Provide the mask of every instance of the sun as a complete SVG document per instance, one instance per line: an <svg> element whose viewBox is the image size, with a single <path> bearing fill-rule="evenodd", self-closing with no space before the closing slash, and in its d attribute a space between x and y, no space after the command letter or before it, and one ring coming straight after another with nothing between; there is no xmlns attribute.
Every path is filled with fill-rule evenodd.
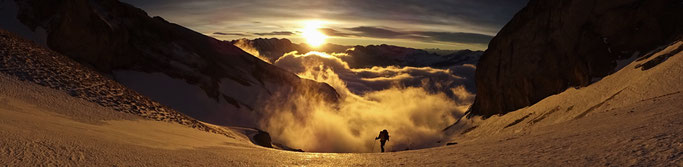
<svg viewBox="0 0 683 167"><path fill-rule="evenodd" d="M313 47L319 47L324 44L326 40L328 37L323 33L318 30L322 27L322 22L318 21L308 21L310 22L306 22L306 24L303 30L302 31L302 35L306 40L308 45L312 46Z"/></svg>

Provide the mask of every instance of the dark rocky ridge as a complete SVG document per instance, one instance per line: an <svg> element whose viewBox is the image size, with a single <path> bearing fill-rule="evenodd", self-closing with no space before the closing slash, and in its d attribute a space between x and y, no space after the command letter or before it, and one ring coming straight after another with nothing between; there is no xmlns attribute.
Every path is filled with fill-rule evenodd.
<svg viewBox="0 0 683 167"><path fill-rule="evenodd" d="M561 92L570 87L582 87L590 84L594 78L600 78L614 72L617 60L628 58L633 55L641 56L649 51L666 44L682 36L683 32L683 1L679 0L561 0L555 1L531 0L498 34L490 43L489 47L477 65L476 78L477 93L475 101L469 111L471 115L481 115L488 117L497 114L502 114L531 105L548 96Z"/></svg>
<svg viewBox="0 0 683 167"><path fill-rule="evenodd" d="M326 84L300 78L293 74L264 62L234 46L164 20L160 17L150 17L142 10L116 0L15 0L19 7L18 19L32 29L43 28L48 32L47 43L50 49L70 57L83 64L94 68L103 74L112 75L119 70L137 71L149 73L162 73L173 78L181 79L190 84L201 88L207 96L219 102L233 105L233 108L247 108L253 111L258 110L267 100L281 98L290 94L313 92L320 92L328 100L335 101L338 95L333 88ZM217 116L236 115L240 114L227 114L218 112L231 112L229 108L213 111L181 110L181 112L207 122L225 125ZM257 90L254 96L264 98L249 101L220 92L226 81L241 86L229 89L251 88ZM156 100L160 95L144 94ZM169 91L167 96L181 96ZM173 107L177 104L164 104Z"/></svg>

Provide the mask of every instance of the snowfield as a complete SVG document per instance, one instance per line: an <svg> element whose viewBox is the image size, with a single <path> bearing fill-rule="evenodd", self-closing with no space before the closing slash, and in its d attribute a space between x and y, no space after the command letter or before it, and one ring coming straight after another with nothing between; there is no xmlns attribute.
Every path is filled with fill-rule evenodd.
<svg viewBox="0 0 683 167"><path fill-rule="evenodd" d="M442 166L474 165L483 166L534 165L538 166L555 165L617 165L655 165L660 166L683 165L681 158L683 147L682 131L683 104L679 103L683 98L680 94L658 98L604 113L598 113L579 120L540 128L525 134L489 136L461 142L455 145L427 149L386 153L343 154L331 153L302 153L263 148L253 145L243 136L233 138L197 130L179 124L147 120L125 113L120 113L57 91L8 78L3 75L0 79L0 87L3 93L0 97L0 146L0 164L16 166L56 165L119 166L264 166L295 165L318 166L375 166L379 165Z"/></svg>
<svg viewBox="0 0 683 167"><path fill-rule="evenodd" d="M459 144L433 148L385 153L299 153L259 147L251 144L246 136L228 129L233 135L223 135L202 131L174 122L157 121L122 112L79 98L71 96L65 92L38 85L4 73L0 75L0 164L11 166L64 165L93 166L279 166L285 165L310 166L375 166L379 165L398 166L456 166L465 165L488 166L558 166L683 166L683 85L681 73L683 69L683 42L677 42L642 60L635 61L618 72L584 88L572 89L545 99L535 105L501 116L496 116L483 120L476 118L466 119L444 131L453 136L452 140L442 142L443 146L454 141Z"/></svg>

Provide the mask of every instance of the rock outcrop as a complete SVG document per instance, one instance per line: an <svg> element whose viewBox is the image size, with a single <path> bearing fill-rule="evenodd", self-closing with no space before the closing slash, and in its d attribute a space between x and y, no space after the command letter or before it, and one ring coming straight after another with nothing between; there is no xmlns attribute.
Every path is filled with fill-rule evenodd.
<svg viewBox="0 0 683 167"><path fill-rule="evenodd" d="M155 100L200 120L221 125L239 125L253 127L259 115L258 111L267 101L281 99L294 94L308 92L321 92L327 100L335 101L338 96L334 89L326 84L300 78L293 74L264 62L232 45L169 22L160 17L150 17L142 10L116 0L15 0L18 10L17 19L32 30L43 29L47 32L47 45L50 49L70 57L79 62L115 79L125 85Z"/></svg>
<svg viewBox="0 0 683 167"><path fill-rule="evenodd" d="M486 117L497 114L502 114L531 105L551 95L561 92L570 87L580 87L588 85L594 81L614 72L617 66L617 60L646 55L649 51L667 44L683 35L683 1L679 0L561 0L557 1L531 0L498 34L491 42L488 49L477 64L476 78L477 94L474 104L470 109L470 115L482 115Z"/></svg>
<svg viewBox="0 0 683 167"><path fill-rule="evenodd" d="M272 148L272 141L269 133L261 130L258 130L257 134L254 135L253 138L255 144L265 147Z"/></svg>

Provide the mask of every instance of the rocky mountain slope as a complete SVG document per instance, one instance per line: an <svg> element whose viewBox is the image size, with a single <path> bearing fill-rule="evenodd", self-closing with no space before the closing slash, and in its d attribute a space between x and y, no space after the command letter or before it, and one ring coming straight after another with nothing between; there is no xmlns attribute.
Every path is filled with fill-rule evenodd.
<svg viewBox="0 0 683 167"><path fill-rule="evenodd" d="M4 30L0 29L0 72L4 75L13 77L19 80L30 82L66 93L74 97L82 99L116 111L137 115L147 119L176 123L204 131L223 134L229 137L233 137L231 132L203 123L167 107L120 84L110 79L87 67L83 66L67 57L26 40Z"/></svg>
<svg viewBox="0 0 683 167"><path fill-rule="evenodd" d="M160 17L150 17L142 10L115 0L46 0L17 0L3 2L3 8L17 11L14 22L21 22L30 31L43 30L47 32L44 40L49 48L112 77L119 82L163 104L203 121L224 125L239 125L253 127L259 116L259 111L266 101L285 98L289 95L310 92L322 92L325 99L334 101L338 95L333 88L325 84L299 78L295 75L260 60L236 47L167 21Z"/></svg>
<svg viewBox="0 0 683 167"><path fill-rule="evenodd" d="M488 117L497 114L502 114L534 104L549 96L563 91L571 87L581 87L586 86L617 70L637 57L648 56L648 52L680 38L683 34L683 3L679 0L603 0L599 1L589 0L571 0L553 1L531 0L498 34L491 42L488 49L481 58L477 66L476 77L477 95L474 103L470 110L471 115L481 115Z"/></svg>

